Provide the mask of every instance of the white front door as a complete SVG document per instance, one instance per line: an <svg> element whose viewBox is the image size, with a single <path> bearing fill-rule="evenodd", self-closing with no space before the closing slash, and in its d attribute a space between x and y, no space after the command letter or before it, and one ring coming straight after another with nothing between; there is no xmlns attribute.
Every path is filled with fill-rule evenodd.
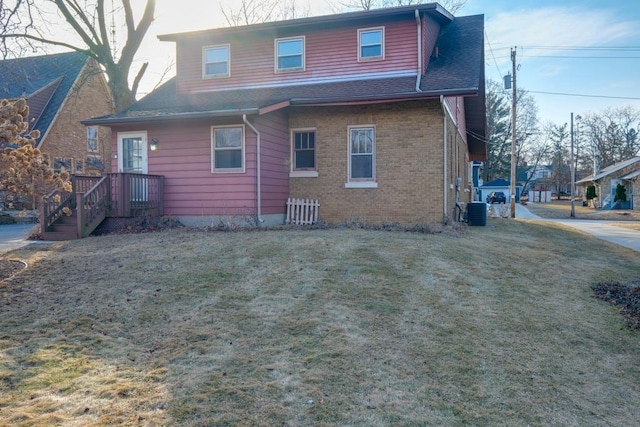
<svg viewBox="0 0 640 427"><path fill-rule="evenodd" d="M139 132L135 133L118 133L118 171L122 173L143 174L148 174L147 136L146 132ZM134 176L130 176L129 181L130 201L134 202L143 202L148 200L148 182L146 177Z"/></svg>
<svg viewBox="0 0 640 427"><path fill-rule="evenodd" d="M146 132L138 132L134 133L118 133L118 171L125 173L133 173L148 174L147 136Z"/></svg>

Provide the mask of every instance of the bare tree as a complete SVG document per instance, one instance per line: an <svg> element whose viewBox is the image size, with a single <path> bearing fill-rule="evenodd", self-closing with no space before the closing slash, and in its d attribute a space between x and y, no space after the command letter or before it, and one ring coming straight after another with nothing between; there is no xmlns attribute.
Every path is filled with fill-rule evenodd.
<svg viewBox="0 0 640 427"><path fill-rule="evenodd" d="M229 26L234 26L249 25L279 20L291 19L309 16L310 10L308 5L303 5L295 0L288 0L284 1L278 0L241 0L239 4L234 8L221 6L221 12Z"/></svg>
<svg viewBox="0 0 640 427"><path fill-rule="evenodd" d="M547 130L551 144L550 152L552 169L550 179L555 187L557 194L557 199L560 200L563 187L571 183L569 157L569 151L567 147L570 136L567 122L562 125L550 124Z"/></svg>
<svg viewBox="0 0 640 427"><path fill-rule="evenodd" d="M640 152L640 138L638 134L640 127L640 111L630 107L607 109L600 113L586 114L581 121L581 137L584 137L586 145L592 148L592 154L599 157L601 167L603 168L618 162L637 156Z"/></svg>
<svg viewBox="0 0 640 427"><path fill-rule="evenodd" d="M134 102L137 90L148 64L144 62L130 84L129 76L134 58L154 18L156 0L147 0L141 17L136 25L131 0L115 0L108 5L106 0L15 0L11 5L5 0L0 0L0 48L4 57L13 56L27 49L34 51L50 46L64 47L77 51L83 52L98 62L107 75L109 87L117 111L124 110ZM61 19L64 23L67 31L54 35L47 30ZM116 22L122 22L125 39L121 48L117 46L118 36ZM73 36L74 41L68 41L62 37ZM112 6L114 2L120 2L118 7Z"/></svg>
<svg viewBox="0 0 640 427"><path fill-rule="evenodd" d="M415 5L423 3L421 0L346 0L348 1L341 0L332 5L332 9L336 12L342 10L367 10L391 7ZM467 0L441 0L437 2L444 7L448 11L452 14L456 13L466 5Z"/></svg>

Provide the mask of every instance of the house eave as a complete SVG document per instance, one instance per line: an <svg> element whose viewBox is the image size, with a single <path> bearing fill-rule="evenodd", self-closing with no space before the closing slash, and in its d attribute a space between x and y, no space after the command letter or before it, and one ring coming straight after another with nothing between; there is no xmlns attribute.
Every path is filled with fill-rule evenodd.
<svg viewBox="0 0 640 427"><path fill-rule="evenodd" d="M88 126L97 125L104 125L108 126L151 122L197 119L217 117L228 117L259 114L259 108L248 108L244 109L217 110L197 112L174 113L129 117L101 117L84 120L81 123Z"/></svg>
<svg viewBox="0 0 640 427"><path fill-rule="evenodd" d="M295 98L290 100L291 105L308 106L346 105L389 102L407 101L407 100L439 98L441 96L470 96L477 95L479 89L475 88L464 88L460 89L434 90L433 91L413 92L387 94L383 95L367 95L356 97L339 97L317 98Z"/></svg>
<svg viewBox="0 0 640 427"><path fill-rule="evenodd" d="M213 38L241 33L278 31L284 29L301 27L334 25L338 23L373 19L381 17L409 16L412 20L416 9L421 13L429 13L443 22L453 21L454 16L436 2L416 5L395 7L343 13L336 15L326 15L247 25L242 25L234 27L218 28L188 32L164 34L157 37L161 41L176 41L187 39Z"/></svg>

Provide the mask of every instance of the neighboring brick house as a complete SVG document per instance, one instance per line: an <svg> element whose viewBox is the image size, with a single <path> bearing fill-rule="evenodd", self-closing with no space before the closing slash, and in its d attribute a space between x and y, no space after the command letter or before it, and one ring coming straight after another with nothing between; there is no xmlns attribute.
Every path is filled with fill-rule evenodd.
<svg viewBox="0 0 640 427"><path fill-rule="evenodd" d="M25 98L29 107L30 130L40 130L40 136L36 141L36 146L51 157L55 170L64 168L72 174L83 175L99 175L110 170L111 144L111 134L109 128L87 127L80 123L82 119L92 116L110 114L114 112L113 104L103 74L97 65L82 52L64 53L4 60L0 62L0 98L12 99Z"/></svg>
<svg viewBox="0 0 640 427"><path fill-rule="evenodd" d="M586 194L586 187L593 184L596 188L597 200L596 206L605 209L619 208L634 209L640 209L640 184L639 180L640 174L640 157L635 157L630 159L611 165L599 171L576 182L576 185L581 188L582 194ZM614 201L617 184L623 185L626 190L627 202L615 205Z"/></svg>
<svg viewBox="0 0 640 427"><path fill-rule="evenodd" d="M365 222L443 223L455 216L456 201L471 201L470 160L486 160L485 129L486 125L483 46L484 16L454 17L436 3L426 4L160 36L160 40L176 42L178 75L122 113L85 120L84 124L109 126L113 130L112 149L118 153L112 172L140 172L164 176L164 212L188 223L208 223L218 217L256 215L261 222L283 223L288 197L320 200L320 218L332 223L353 220Z"/></svg>

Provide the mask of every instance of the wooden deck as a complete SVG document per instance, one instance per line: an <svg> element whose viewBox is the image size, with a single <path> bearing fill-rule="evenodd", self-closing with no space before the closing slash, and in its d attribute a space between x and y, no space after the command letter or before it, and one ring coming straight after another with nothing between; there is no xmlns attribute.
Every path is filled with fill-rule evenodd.
<svg viewBox="0 0 640 427"><path fill-rule="evenodd" d="M113 173L98 177L88 177L72 176L72 193L56 190L46 197L42 204L40 223L43 238L49 240L71 240L85 237L91 234L100 223L107 217L127 218L145 216L162 216L164 212L163 194L164 176L127 173Z"/></svg>

